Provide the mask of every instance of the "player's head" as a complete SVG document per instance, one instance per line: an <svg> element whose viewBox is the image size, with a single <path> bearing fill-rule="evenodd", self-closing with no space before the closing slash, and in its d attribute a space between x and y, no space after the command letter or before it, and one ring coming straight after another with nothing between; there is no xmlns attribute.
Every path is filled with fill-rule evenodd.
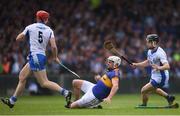
<svg viewBox="0 0 180 116"><path fill-rule="evenodd" d="M121 59L117 56L109 56L107 59L107 68L111 70L112 69L118 68L119 67L121 63Z"/></svg>
<svg viewBox="0 0 180 116"><path fill-rule="evenodd" d="M49 17L49 13L43 10L40 10L36 12L36 18L38 22L41 22L46 24L48 21Z"/></svg>
<svg viewBox="0 0 180 116"><path fill-rule="evenodd" d="M157 34L149 34L148 36L147 34L146 40L148 49L154 49L157 45L158 41L159 43L159 38Z"/></svg>

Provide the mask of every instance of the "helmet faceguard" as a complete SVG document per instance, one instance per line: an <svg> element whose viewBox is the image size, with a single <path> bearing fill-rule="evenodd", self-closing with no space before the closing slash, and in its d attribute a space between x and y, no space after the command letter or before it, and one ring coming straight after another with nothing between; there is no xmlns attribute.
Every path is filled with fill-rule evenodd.
<svg viewBox="0 0 180 116"><path fill-rule="evenodd" d="M157 34L149 34L148 36L147 34L146 40L149 41L156 41L158 43L159 42L159 38Z"/></svg>
<svg viewBox="0 0 180 116"><path fill-rule="evenodd" d="M121 59L117 56L111 56L107 58L108 61L112 61L114 63L114 67L116 65L119 67L121 63Z"/></svg>

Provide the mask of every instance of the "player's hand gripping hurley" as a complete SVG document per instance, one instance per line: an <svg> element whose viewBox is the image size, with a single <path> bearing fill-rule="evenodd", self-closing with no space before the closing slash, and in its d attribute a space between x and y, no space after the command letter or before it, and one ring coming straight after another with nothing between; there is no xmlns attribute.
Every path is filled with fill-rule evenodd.
<svg viewBox="0 0 180 116"><path fill-rule="evenodd" d="M119 52L117 50L114 46L112 42L109 40L108 40L104 42L104 48L108 50L112 53L119 56L123 59L128 63L131 65L132 65L132 62L130 61L126 58Z"/></svg>

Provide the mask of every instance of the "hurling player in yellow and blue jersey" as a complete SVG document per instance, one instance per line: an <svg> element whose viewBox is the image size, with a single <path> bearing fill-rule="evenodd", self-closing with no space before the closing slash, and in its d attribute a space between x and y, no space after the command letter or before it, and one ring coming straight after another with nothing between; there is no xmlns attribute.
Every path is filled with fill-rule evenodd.
<svg viewBox="0 0 180 116"><path fill-rule="evenodd" d="M119 67L121 63L121 59L119 57L115 56L111 56L107 58L107 68L108 70L102 77L98 75L99 76L95 76L95 78L97 81L96 85L88 81L84 80L77 79L73 80L73 86L75 97L75 101L71 103L70 100L65 107L70 108L94 108L101 105L99 105L102 101L110 103L112 99L112 98L116 93L119 87L119 77L120 79ZM80 99L80 90L81 90L85 93ZM101 108L100 106L99 108Z"/></svg>

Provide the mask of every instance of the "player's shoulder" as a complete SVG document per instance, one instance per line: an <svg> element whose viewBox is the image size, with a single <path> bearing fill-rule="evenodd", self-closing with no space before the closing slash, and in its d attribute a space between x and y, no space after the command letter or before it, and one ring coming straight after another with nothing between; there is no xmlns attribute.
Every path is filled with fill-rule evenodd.
<svg viewBox="0 0 180 116"><path fill-rule="evenodd" d="M107 76L111 78L116 77L120 77L120 73L119 69L113 69L115 70L108 71Z"/></svg>
<svg viewBox="0 0 180 116"><path fill-rule="evenodd" d="M25 27L29 29L35 28L40 24L37 23L33 23L27 26Z"/></svg>
<svg viewBox="0 0 180 116"><path fill-rule="evenodd" d="M50 32L54 32L53 31L50 26L46 25L45 26Z"/></svg>
<svg viewBox="0 0 180 116"><path fill-rule="evenodd" d="M34 23L32 24L30 24L25 27L27 28L31 28L36 24Z"/></svg>
<svg viewBox="0 0 180 116"><path fill-rule="evenodd" d="M165 54L165 51L162 49L164 48L158 47L158 53L161 54Z"/></svg>
<svg viewBox="0 0 180 116"><path fill-rule="evenodd" d="M158 49L160 51L164 51L162 47L159 46Z"/></svg>

